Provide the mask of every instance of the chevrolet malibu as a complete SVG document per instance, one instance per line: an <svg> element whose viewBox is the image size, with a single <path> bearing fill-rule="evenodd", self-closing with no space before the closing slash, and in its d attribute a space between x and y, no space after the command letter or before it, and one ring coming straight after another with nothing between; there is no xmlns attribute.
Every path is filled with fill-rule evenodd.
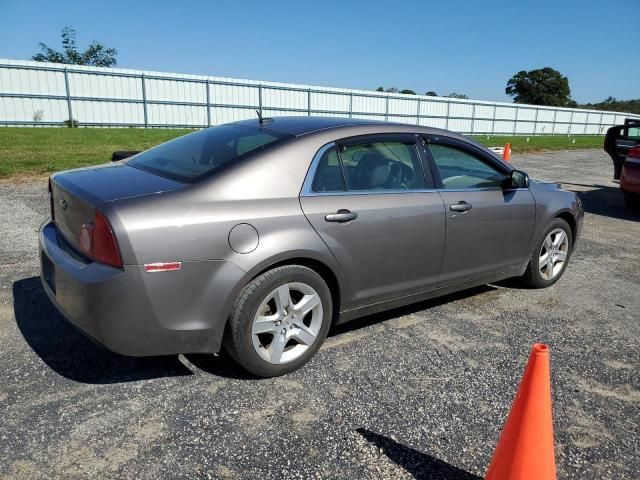
<svg viewBox="0 0 640 480"><path fill-rule="evenodd" d="M537 182L468 138L439 129L364 120L311 117L280 117L227 124L189 134L117 163L56 173L49 180L51 219L41 227L39 238L42 284L52 302L69 321L108 349L125 355L140 356L203 352L216 353L223 347L237 363L257 376L277 376L301 367L318 351L331 326L361 316L515 276L531 287L548 287L558 280L565 270L581 230L583 211L579 197L551 183Z"/></svg>

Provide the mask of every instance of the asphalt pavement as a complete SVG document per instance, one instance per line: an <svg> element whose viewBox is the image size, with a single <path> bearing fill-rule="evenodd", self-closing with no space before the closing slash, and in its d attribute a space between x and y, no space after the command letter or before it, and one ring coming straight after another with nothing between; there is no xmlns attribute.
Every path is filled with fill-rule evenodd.
<svg viewBox="0 0 640 480"><path fill-rule="evenodd" d="M556 181L580 193L587 211L581 241L562 280L545 290L526 290L511 282L489 285L356 321L336 329L315 358L301 370L281 378L262 380L249 378L225 356L197 355L137 359L114 355L93 344L64 321L48 301L39 283L36 232L48 211L46 181L0 181L0 478L218 478L222 479L375 478L477 479L485 472L533 343L544 342L550 346L556 454L559 479L632 479L640 477L640 214L625 211L617 184L611 181L613 165L602 151L589 150L512 156L514 163L537 178Z"/></svg>

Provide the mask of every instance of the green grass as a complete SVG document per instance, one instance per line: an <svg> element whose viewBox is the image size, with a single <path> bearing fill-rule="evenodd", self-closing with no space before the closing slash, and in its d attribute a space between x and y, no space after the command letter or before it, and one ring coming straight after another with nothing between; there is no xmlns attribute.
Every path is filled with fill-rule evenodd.
<svg viewBox="0 0 640 480"><path fill-rule="evenodd" d="M110 162L112 153L119 150L143 150L190 132L192 130L180 129L93 128L10 128L0 128L0 178L15 177L40 176L67 169Z"/></svg>
<svg viewBox="0 0 640 480"><path fill-rule="evenodd" d="M40 176L67 169L110 162L112 152L119 150L143 150L191 131L184 129L93 128L11 128L0 128L0 178ZM514 154L541 150L602 148L603 136L547 136L529 137L528 143L526 137L500 136L483 136L473 137L487 146L502 146L509 141Z"/></svg>
<svg viewBox="0 0 640 480"><path fill-rule="evenodd" d="M513 154L547 150L557 150L588 149L593 148L602 149L603 145L604 137L595 135L591 136L568 136L564 135L544 136L497 136L480 135L472 137L487 147L503 147L506 143L510 143Z"/></svg>

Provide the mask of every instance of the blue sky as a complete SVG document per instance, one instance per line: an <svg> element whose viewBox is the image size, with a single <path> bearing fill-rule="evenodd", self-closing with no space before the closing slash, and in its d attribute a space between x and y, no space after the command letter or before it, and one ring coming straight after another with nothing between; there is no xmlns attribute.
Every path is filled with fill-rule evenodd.
<svg viewBox="0 0 640 480"><path fill-rule="evenodd" d="M355 88L373 89L381 85L412 89L420 93L434 89L438 94L465 93L471 98L510 101L503 91L507 81L516 71L552 66L568 76L573 98L579 102L599 101L610 95L621 99L640 98L640 30L636 25L640 14L640 0L436 1L282 1L159 1L145 3L132 1L0 1L0 58L28 59L37 52L39 40L59 49L61 28L68 24L77 29L81 48L94 39L117 48L119 67Z"/></svg>

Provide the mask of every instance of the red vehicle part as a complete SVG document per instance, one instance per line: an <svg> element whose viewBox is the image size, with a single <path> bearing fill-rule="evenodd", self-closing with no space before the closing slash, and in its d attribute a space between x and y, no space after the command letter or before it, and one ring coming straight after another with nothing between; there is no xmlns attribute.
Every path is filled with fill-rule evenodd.
<svg viewBox="0 0 640 480"><path fill-rule="evenodd" d="M628 154L623 165L620 181L620 187L624 192L640 194L640 145L631 149Z"/></svg>

